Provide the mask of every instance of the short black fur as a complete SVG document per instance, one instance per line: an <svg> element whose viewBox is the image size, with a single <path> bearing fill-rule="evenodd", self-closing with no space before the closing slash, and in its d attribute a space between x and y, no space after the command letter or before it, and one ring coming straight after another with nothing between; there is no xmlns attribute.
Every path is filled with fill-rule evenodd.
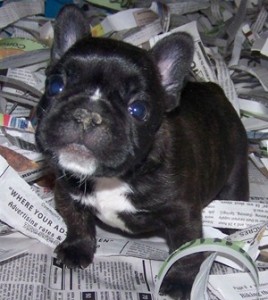
<svg viewBox="0 0 268 300"><path fill-rule="evenodd" d="M118 185L118 189L128 187L123 196L134 209L118 210L115 222L123 223L127 231L136 234L154 231L164 233L171 253L187 241L202 237L201 210L214 199L248 200L247 148L247 137L239 117L219 86L209 83L186 82L193 54L193 42L190 36L184 33L172 34L159 42L148 52L119 41L90 37L87 33L87 22L81 11L72 5L65 7L58 16L55 27L55 40L52 51L51 63L47 71L47 89L38 106L38 124L36 136L37 144L57 174L55 194L56 206L67 225L67 239L55 249L59 258L69 267L85 267L92 262L96 246L95 231L95 218L102 215L98 206L91 204L101 183L112 183ZM196 255L194 259L184 259L170 270L161 288L161 292L184 298L188 296L195 276L203 259L203 255ZM111 188L110 201L117 203Z"/></svg>

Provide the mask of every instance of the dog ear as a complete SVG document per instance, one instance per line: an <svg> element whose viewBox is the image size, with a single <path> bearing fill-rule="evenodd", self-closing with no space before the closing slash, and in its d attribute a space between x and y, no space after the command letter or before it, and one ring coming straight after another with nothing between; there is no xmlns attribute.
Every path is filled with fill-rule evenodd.
<svg viewBox="0 0 268 300"><path fill-rule="evenodd" d="M193 58L194 46L192 37L186 33L174 33L159 41L151 50L154 59L160 72L162 84L168 96L166 100L166 111L170 111L179 105L180 99L180 93L182 89L184 82L185 78L189 72L191 63Z"/></svg>
<svg viewBox="0 0 268 300"><path fill-rule="evenodd" d="M63 7L59 13L56 19L54 29L54 40L51 52L51 60L52 64L61 58L62 55L77 41L83 37L89 34L89 25L87 21L86 17L81 9L74 5L70 4Z"/></svg>

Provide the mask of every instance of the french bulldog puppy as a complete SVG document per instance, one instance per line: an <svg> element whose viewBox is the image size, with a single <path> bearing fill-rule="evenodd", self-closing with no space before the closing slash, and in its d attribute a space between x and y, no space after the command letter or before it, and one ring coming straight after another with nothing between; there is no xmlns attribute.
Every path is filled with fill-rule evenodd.
<svg viewBox="0 0 268 300"><path fill-rule="evenodd" d="M86 267L92 262L96 246L95 231L96 218L111 226L132 234L158 232L164 235L171 253L187 241L202 237L201 210L214 199L248 200L247 138L242 124L237 114L218 85L210 83L187 82L194 49L192 38L186 33L172 34L159 41L149 52L124 42L103 38L91 38L88 32L89 27L82 12L74 6L65 6L57 18L55 26L55 36L50 65L47 71L46 89L37 109L38 125L36 132L37 144L57 174L55 193L56 207L66 223L68 231L66 239L56 248L57 257L69 267ZM161 288L161 293L186 299L203 258L201 254L178 262L171 268Z"/></svg>

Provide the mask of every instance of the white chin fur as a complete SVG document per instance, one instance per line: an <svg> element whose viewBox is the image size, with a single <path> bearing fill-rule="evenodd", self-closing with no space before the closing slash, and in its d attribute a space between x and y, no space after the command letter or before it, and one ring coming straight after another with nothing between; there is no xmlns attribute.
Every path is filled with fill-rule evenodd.
<svg viewBox="0 0 268 300"><path fill-rule="evenodd" d="M69 171L83 175L87 175L89 176L93 175L97 167L97 164L95 158L87 159L82 156L75 155L75 154L62 151L59 155L58 160L60 166L65 169Z"/></svg>

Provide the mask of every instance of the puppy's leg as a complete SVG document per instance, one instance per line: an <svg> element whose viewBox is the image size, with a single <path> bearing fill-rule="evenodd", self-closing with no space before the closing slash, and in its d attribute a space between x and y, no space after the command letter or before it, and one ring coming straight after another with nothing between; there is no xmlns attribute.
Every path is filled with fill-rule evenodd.
<svg viewBox="0 0 268 300"><path fill-rule="evenodd" d="M237 161L232 170L226 183L218 195L217 195L215 199L220 200L233 200L248 201L249 199L249 189L248 168L247 153L246 153L243 159L237 160ZM224 233L228 235L232 234L237 230L235 229L223 228L219 229Z"/></svg>
<svg viewBox="0 0 268 300"><path fill-rule="evenodd" d="M220 192L217 196L216 199L221 200L235 200L248 201L249 197L249 186L248 171L248 167L247 154L239 160L237 160L230 175L226 183Z"/></svg>
<svg viewBox="0 0 268 300"><path fill-rule="evenodd" d="M194 254L181 259L171 267L166 276L161 287L160 292L162 294L167 294L175 299L187 300L190 296L191 288L194 280L199 270L201 264L204 259L204 254ZM189 208L185 210L184 217L181 211L177 212L176 217L176 221L169 224L167 228L167 240L171 253L177 249L183 244L192 240L202 237L202 231L201 212L195 208L193 211Z"/></svg>
<svg viewBox="0 0 268 300"><path fill-rule="evenodd" d="M86 209L81 205L73 200L66 192L62 192L60 189L56 189L55 194L56 207L59 212L63 218L67 226L67 237L61 244L56 247L55 252L57 253L57 257L68 267L80 267L85 268L92 262L96 247L95 230L95 221L93 216L88 209Z"/></svg>

